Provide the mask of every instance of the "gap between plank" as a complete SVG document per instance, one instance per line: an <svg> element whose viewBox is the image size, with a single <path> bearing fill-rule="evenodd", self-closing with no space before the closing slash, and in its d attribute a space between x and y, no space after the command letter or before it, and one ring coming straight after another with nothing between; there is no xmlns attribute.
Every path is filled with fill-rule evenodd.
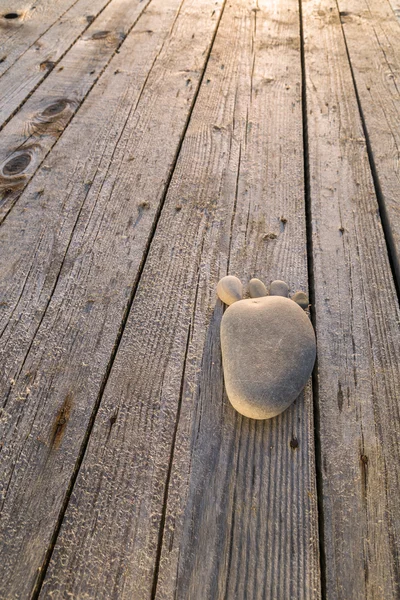
<svg viewBox="0 0 400 600"><path fill-rule="evenodd" d="M88 189L83 200L75 220L65 252L56 278L41 317L38 323L31 341L27 350L21 366L17 374L18 378L23 370L24 366L34 342L37 334L46 315L47 310L51 302L59 281L68 252L74 236L75 231L79 222L80 216L85 205L86 199L89 193L90 189ZM112 158L113 158L115 150L121 137L123 134L126 123L132 111L135 111L140 101L144 89L151 72L163 46L161 48L154 59L140 91L138 98L135 105L129 112L127 119L113 151ZM2 408L4 409L7 405L12 390L12 386L10 388ZM150 233L150 242L154 234L153 228ZM158 220L160 213L156 213L155 219ZM184 0L182 0L178 13L179 14L180 8ZM146 256L148 251L148 247L145 250ZM141 272L142 265L140 265L139 272ZM125 316L125 312L124 315L122 322L124 322ZM68 124L72 122L72 117ZM164 196L161 201L164 202ZM176 157L173 164L175 165ZM133 287L135 287L135 283L134 281ZM6 214L8 215L10 211Z"/></svg>
<svg viewBox="0 0 400 600"><path fill-rule="evenodd" d="M43 155L42 160L37 164L34 172L7 211L0 222L0 227L3 225L6 219L43 163L56 144L57 144L84 103L92 90L110 64L114 57L119 52L122 45L125 41L142 16L147 10L153 0L149 0L144 9L139 13L129 29L127 31L124 38L121 40L98 73L77 106L75 111L71 116L70 120L66 123L61 135L56 140L47 153ZM43 82L53 71L54 71L53 67L32 90L0 127L0 131L6 126ZM81 37L94 22L93 20L64 53L57 62L56 65L61 61ZM114 0L110 0L97 15L96 20L100 15L109 5ZM21 148L28 142L29 138L18 147L14 149L13 153Z"/></svg>
<svg viewBox="0 0 400 600"><path fill-rule="evenodd" d="M151 600L155 600L156 596L164 533L164 527L167 511L169 487L174 455L176 437L179 424L183 393L184 382L191 330L191 323L189 326L182 373L182 377L177 412L176 421L171 446L171 450L165 486L163 504L159 530L158 541L153 581ZM177 152L170 178L167 183L167 187L163 197L161 206L156 223L157 224L173 174L190 121L204 77L219 27L220 22L224 12L226 0L224 0L211 41L207 55L204 67L192 105Z"/></svg>
<svg viewBox="0 0 400 600"><path fill-rule="evenodd" d="M181 381L176 420L172 438L170 456L163 499L163 504L158 535L157 549L153 579L151 599L154 600L156 596L159 573L160 562L162 550L164 529L166 516L166 509L168 502L168 498L169 486L172 469L174 454L175 444L180 417L184 384L186 369L186 365L188 353L192 323L189 324L188 332Z"/></svg>
<svg viewBox="0 0 400 600"><path fill-rule="evenodd" d="M345 33L340 17L340 12L338 0L335 0L340 21L340 24L350 70L357 103L366 144L368 159L380 215L391 271L393 278L398 299L400 303L400 265L396 257L395 244L385 203L384 195L380 184L379 177L374 158L371 144L358 90Z"/></svg>
<svg viewBox="0 0 400 600"><path fill-rule="evenodd" d="M167 195L180 153L203 80L227 0L224 0L211 41L197 89L194 95L192 104L186 120L165 187L149 236L132 289L110 357L102 383L89 421L69 484L67 488L64 501L47 551L36 583L31 596L31 600L38 600L47 571L69 503L88 445L90 437L107 383L116 357L141 278ZM189 326L189 331L182 377L182 382L173 439L171 447L171 452L165 488L163 509L161 517L153 583L152 600L155 598L161 554L163 537L163 526L165 522L169 483L174 455L174 443L179 423L180 410L182 399L183 383L186 365L186 359L191 330Z"/></svg>
<svg viewBox="0 0 400 600"><path fill-rule="evenodd" d="M30 50L42 37L66 15L80 0L75 0L66 10L57 17L55 21L48 26L39 36L39 37L34 40L16 59L12 64L11 64L1 73L0 78L12 68L12 66ZM108 0L111 1L113 0Z"/></svg>
<svg viewBox="0 0 400 600"><path fill-rule="evenodd" d="M304 192L306 220L307 264L309 296L311 305L310 310L311 320L316 335L315 295L313 251L312 215L309 158L308 129L306 83L305 48L302 5L302 0L299 0L300 48L302 80L301 86L302 108L303 143L304 177ZM322 459L320 433L320 423L318 373L318 351L312 375L312 391L314 415L314 439L316 472L318 527L320 571L321 575L321 599L326 600L326 566L324 521L322 466Z"/></svg>
<svg viewBox="0 0 400 600"><path fill-rule="evenodd" d="M87 22L87 25L58 59L54 64L53 68L48 70L43 76L43 77L32 89L14 110L5 120L0 126L0 132L22 107L43 82L54 70L58 64L65 56L82 36L93 23L95 21ZM1 74L0 81L4 74L5 74L29 51L31 47L47 33L53 26L57 24L59 20L75 6L79 0L75 0L77 1L66 11L45 31L39 36L39 38L26 49L20 57ZM101 10L97 14L95 19L97 19L113 0L109 0ZM98 75L100 76L103 71ZM121 44L117 47L119 48Z"/></svg>

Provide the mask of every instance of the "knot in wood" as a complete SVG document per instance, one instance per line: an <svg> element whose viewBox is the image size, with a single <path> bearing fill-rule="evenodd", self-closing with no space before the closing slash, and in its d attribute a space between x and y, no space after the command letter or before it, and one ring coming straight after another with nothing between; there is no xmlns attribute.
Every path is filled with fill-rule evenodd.
<svg viewBox="0 0 400 600"><path fill-rule="evenodd" d="M32 159L31 155L27 152L23 152L13 157L6 162L3 167L2 172L3 176L7 177L11 177L19 174L26 170Z"/></svg>
<svg viewBox="0 0 400 600"><path fill-rule="evenodd" d="M48 118L54 117L54 116L59 114L65 110L65 109L69 104L68 100L64 99L59 99L48 106L44 109L42 113L41 113L43 117Z"/></svg>
<svg viewBox="0 0 400 600"><path fill-rule="evenodd" d="M91 36L91 39L96 40L103 39L107 37L109 35L110 31L109 30L105 30L103 31L99 31L95 33Z"/></svg>

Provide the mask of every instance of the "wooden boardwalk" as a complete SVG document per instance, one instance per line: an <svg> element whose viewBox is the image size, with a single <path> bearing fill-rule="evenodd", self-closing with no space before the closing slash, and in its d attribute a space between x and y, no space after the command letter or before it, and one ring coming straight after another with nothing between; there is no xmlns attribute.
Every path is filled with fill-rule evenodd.
<svg viewBox="0 0 400 600"><path fill-rule="evenodd" d="M0 599L187 600L390 600L400 598L400 94L400 0L0 0ZM292 292L308 289L319 354L314 374L303 395L282 415L266 422L244 419L232 409L224 392L219 335L223 306L214 293L218 280L228 272L242 279L286 279Z"/></svg>

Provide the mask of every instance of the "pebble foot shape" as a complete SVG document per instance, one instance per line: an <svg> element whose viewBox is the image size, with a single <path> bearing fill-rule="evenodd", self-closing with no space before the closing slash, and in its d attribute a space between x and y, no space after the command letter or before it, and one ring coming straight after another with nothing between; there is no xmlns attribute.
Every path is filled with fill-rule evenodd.
<svg viewBox="0 0 400 600"><path fill-rule="evenodd" d="M252 419L268 419L276 416L285 410L298 397L312 373L316 355L316 343L314 331L308 316L298 303L284 296L273 295L239 300L231 304L224 314L221 324L221 344L225 385L228 397L232 405L241 414ZM236 291L236 297L242 289L238 287Z"/></svg>

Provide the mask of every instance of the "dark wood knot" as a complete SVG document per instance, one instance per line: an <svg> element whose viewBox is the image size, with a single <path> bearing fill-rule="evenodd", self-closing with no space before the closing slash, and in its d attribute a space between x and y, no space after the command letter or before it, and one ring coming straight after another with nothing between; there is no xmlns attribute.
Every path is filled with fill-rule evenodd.
<svg viewBox="0 0 400 600"><path fill-rule="evenodd" d="M11 177L19 174L23 172L28 166L32 160L32 156L27 152L21 153L13 157L3 165L2 172L3 176L7 177Z"/></svg>
<svg viewBox="0 0 400 600"><path fill-rule="evenodd" d="M18 13L14 12L10 12L3 15L3 19L4 18L8 20L11 20L19 18L20 15Z"/></svg>
<svg viewBox="0 0 400 600"><path fill-rule="evenodd" d="M68 100L64 99L59 99L48 106L43 110L42 115L42 116L46 118L48 117L52 117L59 114L65 110L65 109L69 104Z"/></svg>
<svg viewBox="0 0 400 600"><path fill-rule="evenodd" d="M103 31L99 31L95 33L91 36L91 39L95 40L102 39L106 38L109 34L111 32L107 30Z"/></svg>

